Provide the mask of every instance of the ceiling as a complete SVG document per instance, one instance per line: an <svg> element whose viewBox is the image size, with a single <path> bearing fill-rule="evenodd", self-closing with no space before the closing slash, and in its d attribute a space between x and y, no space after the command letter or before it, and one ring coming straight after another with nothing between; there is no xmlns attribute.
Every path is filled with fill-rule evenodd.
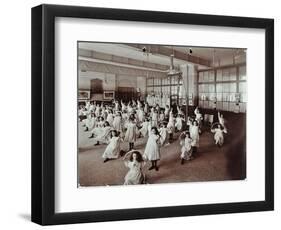
<svg viewBox="0 0 281 230"><path fill-rule="evenodd" d="M92 42L79 42L79 48L85 50L95 51L108 54L134 59L142 61L165 65L170 65L170 56L155 52L149 52L149 45L143 45L135 47L131 44L100 43ZM186 55L190 55L194 57L198 57L209 61L213 64L214 61L215 66L220 65L224 65L233 64L233 59L235 56L235 63L246 62L246 49L230 48L216 48L198 47L168 46L164 46L169 49L171 54L175 51L172 50L175 50ZM177 66L184 64L191 63L190 61L182 60L175 57L174 60L174 65ZM147 51L144 53L141 47L146 47ZM201 68L206 68L206 66L198 65L200 69ZM156 48L161 46L158 45L150 45ZM190 48L193 51L190 54Z"/></svg>

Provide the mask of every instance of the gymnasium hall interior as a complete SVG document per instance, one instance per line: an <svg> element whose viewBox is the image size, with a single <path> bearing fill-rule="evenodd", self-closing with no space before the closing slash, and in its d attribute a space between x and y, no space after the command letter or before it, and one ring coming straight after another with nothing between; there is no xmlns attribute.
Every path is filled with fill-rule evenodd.
<svg viewBox="0 0 281 230"><path fill-rule="evenodd" d="M78 100L77 104L78 112L78 186L100 186L111 185L177 183L233 180L244 180L246 176L246 126L247 100L246 49L238 48L203 47L139 44L128 44L85 42L79 41L78 46L77 62L78 68ZM151 149L150 131L153 126L159 133L156 148L160 155L155 161L156 166L152 164L154 158L143 159L141 166L142 179L137 182L129 182L128 172L133 173L125 162L133 159L125 159L128 152L137 151L142 155ZM118 129L113 136L118 136L118 147L112 144L112 130ZM194 125L199 134L195 142L190 130ZM116 128L115 116L120 116L120 128ZM128 129L132 123L134 128L133 134L129 134ZM149 128L143 132L146 120ZM109 131L103 131L107 126ZM162 137L163 142L159 141Z"/></svg>

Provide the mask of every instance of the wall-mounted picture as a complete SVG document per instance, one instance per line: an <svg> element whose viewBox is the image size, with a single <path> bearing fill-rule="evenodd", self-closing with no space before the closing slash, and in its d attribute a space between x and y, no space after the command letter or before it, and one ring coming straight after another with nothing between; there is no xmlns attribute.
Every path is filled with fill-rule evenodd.
<svg viewBox="0 0 281 230"><path fill-rule="evenodd" d="M78 100L89 100L90 98L90 91L88 90L78 90Z"/></svg>
<svg viewBox="0 0 281 230"><path fill-rule="evenodd" d="M148 185L168 183L179 183L236 180L244 180L246 176L246 126L247 90L246 59L247 50L243 48L230 48L152 45L146 44L124 44L87 42L79 41L78 46L78 89L87 87L93 96L103 94L103 99L87 101L83 104L79 103L78 125L79 129L78 168L78 186L135 185ZM238 94L240 101L236 100Z"/></svg>
<svg viewBox="0 0 281 230"><path fill-rule="evenodd" d="M105 91L104 90L103 95L104 100L114 100L115 96L115 91Z"/></svg>

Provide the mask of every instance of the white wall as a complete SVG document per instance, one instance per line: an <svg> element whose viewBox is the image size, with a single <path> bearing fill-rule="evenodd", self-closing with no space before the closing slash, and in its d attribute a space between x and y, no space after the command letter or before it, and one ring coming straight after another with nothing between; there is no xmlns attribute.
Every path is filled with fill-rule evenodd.
<svg viewBox="0 0 281 230"><path fill-rule="evenodd" d="M145 77L137 76L119 75L106 73L102 73L93 71L88 71L84 72L79 72L78 84L78 88L82 90L90 90L91 88L91 79L99 79L103 81L103 89L106 90L115 90L119 87L128 87L139 88L141 93L145 94L146 83L146 79Z"/></svg>
<svg viewBox="0 0 281 230"><path fill-rule="evenodd" d="M99 79L103 81L103 89L106 90L115 90L117 86L116 85L116 74L102 73L91 71L87 71L85 72L79 72L78 84L78 88L86 90L86 89L90 90L91 88L91 79Z"/></svg>
<svg viewBox="0 0 281 230"><path fill-rule="evenodd" d="M31 95L30 90L31 86L30 77L30 57L31 53L30 40L30 8L43 2L55 4L88 5L102 7L124 8L165 11L172 11L196 13L215 14L257 17L272 17L276 18L275 27L275 80L276 94L275 115L276 150L275 169L276 212L263 212L205 216L173 218L149 220L130 221L75 225L67 226L70 229L119 229L179 229L205 230L210 229L222 230L253 229L279 229L281 214L280 210L281 206L281 169L280 165L281 159L281 144L280 140L281 120L281 106L280 102L281 92L280 87L281 83L280 61L281 49L280 45L281 37L281 19L279 1L274 0L252 1L238 0L231 2L222 0L182 1L178 0L168 1L153 1L149 0L135 1L126 0L122 1L108 0L109 1L99 0L92 1L82 0L53 0L49 1L35 0L24 1L14 0L12 1L3 1L1 5L1 53L0 57L1 69L0 99L2 109L0 115L1 137L1 165L0 169L1 181L0 212L1 220L0 225L2 229L20 229L25 230L40 229L40 227L30 222L30 188L31 184L30 175L31 166L30 153L30 129L31 121L30 114L31 106L30 99ZM66 226L57 226L51 229L65 229Z"/></svg>

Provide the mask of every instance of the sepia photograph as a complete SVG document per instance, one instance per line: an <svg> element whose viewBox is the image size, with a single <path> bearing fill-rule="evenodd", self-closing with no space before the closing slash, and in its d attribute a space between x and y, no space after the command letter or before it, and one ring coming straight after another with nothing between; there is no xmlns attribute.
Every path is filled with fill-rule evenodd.
<svg viewBox="0 0 281 230"><path fill-rule="evenodd" d="M154 44L103 43L92 41L77 41L77 90L78 97L77 102L78 156L78 187L125 185L151 185L155 184L239 180L246 180L246 149L247 83L247 49L242 47L203 47Z"/></svg>

